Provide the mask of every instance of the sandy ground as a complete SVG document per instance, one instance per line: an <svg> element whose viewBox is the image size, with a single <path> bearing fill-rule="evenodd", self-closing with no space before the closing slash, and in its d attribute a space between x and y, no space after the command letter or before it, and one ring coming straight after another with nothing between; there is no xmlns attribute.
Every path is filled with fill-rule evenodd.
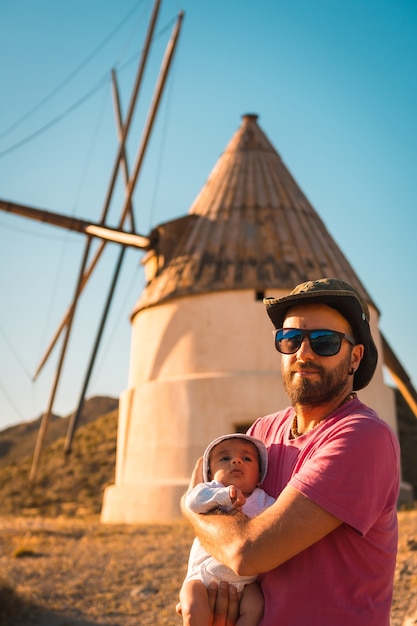
<svg viewBox="0 0 417 626"><path fill-rule="evenodd" d="M0 522L0 556L1 570L0 625L5 626L93 626L97 625L126 626L181 626L181 621L174 611L180 585L185 573L188 554L192 538L191 530L185 522L167 525L113 526L101 525L97 518L82 520L27 518L3 518ZM400 538L391 626L417 626L417 510L399 512Z"/></svg>

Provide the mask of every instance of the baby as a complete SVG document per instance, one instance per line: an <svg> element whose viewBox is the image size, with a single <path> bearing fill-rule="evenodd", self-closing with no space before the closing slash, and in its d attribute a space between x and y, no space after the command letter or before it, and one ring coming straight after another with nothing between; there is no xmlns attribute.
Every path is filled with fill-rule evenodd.
<svg viewBox="0 0 417 626"><path fill-rule="evenodd" d="M203 461L203 477L205 482L197 485L186 494L185 504L189 509L197 513L208 513L218 510L225 513L240 510L249 517L254 517L272 504L274 499L257 486L265 479L267 468L267 451L262 441L247 435L235 433L222 436L212 441L204 452ZM208 626L211 614L208 601L207 586L212 582L226 581L236 587L240 595L239 606L239 617L235 626L257 626L263 615L264 601L262 593L255 576L238 576L227 566L217 561L206 552L196 537L189 555L188 571L180 592L180 610L184 626Z"/></svg>

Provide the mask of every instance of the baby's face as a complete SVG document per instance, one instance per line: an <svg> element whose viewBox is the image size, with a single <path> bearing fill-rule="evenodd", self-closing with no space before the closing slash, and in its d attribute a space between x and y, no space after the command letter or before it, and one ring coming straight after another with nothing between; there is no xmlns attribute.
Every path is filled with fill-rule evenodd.
<svg viewBox="0 0 417 626"><path fill-rule="evenodd" d="M210 457L210 473L212 479L221 482L226 486L233 485L241 489L245 496L250 495L254 490L258 484L260 471L258 450L254 444L246 440L232 438L223 441L218 444L211 450Z"/></svg>

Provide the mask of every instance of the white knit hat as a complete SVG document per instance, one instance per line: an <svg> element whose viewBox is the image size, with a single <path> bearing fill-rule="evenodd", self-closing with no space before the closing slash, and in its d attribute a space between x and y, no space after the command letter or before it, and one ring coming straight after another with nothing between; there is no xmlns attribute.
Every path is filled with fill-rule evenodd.
<svg viewBox="0 0 417 626"><path fill-rule="evenodd" d="M259 482L262 483L266 476L268 467L268 457L267 450L263 442L258 439L242 433L234 433L221 436L211 442L206 449L203 456L203 478L205 482L209 482L209 458L211 450L217 445L223 441L229 439L243 439L248 441L255 445L259 453L260 465L260 473Z"/></svg>

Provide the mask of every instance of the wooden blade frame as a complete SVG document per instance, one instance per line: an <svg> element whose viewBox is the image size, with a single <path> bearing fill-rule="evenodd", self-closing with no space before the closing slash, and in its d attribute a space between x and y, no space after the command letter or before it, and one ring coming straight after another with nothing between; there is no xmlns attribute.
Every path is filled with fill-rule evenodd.
<svg viewBox="0 0 417 626"><path fill-rule="evenodd" d="M0 210L11 213L38 221L85 234L91 237L95 237L125 246L129 246L141 249L148 249L151 244L150 238L133 232L127 232L117 228L113 228L90 222L89 221L44 210L0 199Z"/></svg>
<svg viewBox="0 0 417 626"><path fill-rule="evenodd" d="M48 408L42 418L29 477L30 482L35 482L39 461L47 426L52 412L52 408L63 363L76 307L82 288L86 284L85 273L92 235L88 234L86 245L72 304L69 310L66 322L62 349ZM125 142L132 118L137 96L157 17L160 2L158 0L155 4L140 65L127 116L126 121L122 128L122 135L109 186L101 217L100 226L104 226L119 167L125 148ZM126 188L126 194L120 221L122 226L131 209L131 200L150 134L162 90L163 82L158 80L157 96L151 109L151 115L141 144L139 148L133 174L129 179ZM184 14L180 13L174 33L168 46L168 50L165 56L166 71L168 71L178 37L180 25Z"/></svg>
<svg viewBox="0 0 417 626"><path fill-rule="evenodd" d="M106 322L122 265L126 249L124 246L120 251L119 255L98 330L81 392L77 409L71 417L68 429L64 448L64 452L68 455L71 451L73 436L82 411L85 397ZM154 120L166 80L179 34L181 16L172 36L172 45L169 45L164 60L161 72L161 79L158 84L150 114L145 130L146 141L143 143L141 153L145 154ZM121 119L120 104L117 87L116 76L114 72L112 73L117 123L120 133L121 127ZM126 186L128 186L129 180L128 168L126 160L122 155L122 164L125 178ZM128 195L127 201L131 201Z"/></svg>

